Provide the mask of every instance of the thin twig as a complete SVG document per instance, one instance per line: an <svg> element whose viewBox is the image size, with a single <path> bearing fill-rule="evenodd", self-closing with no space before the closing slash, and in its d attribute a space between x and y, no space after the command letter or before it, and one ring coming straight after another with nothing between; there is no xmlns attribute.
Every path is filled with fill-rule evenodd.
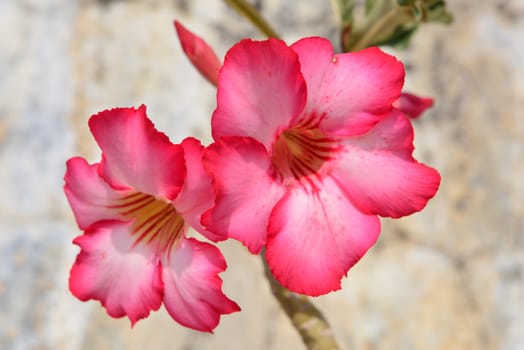
<svg viewBox="0 0 524 350"><path fill-rule="evenodd" d="M253 23L258 29L264 33L267 37L280 38L280 37L277 33L261 15L257 9L245 0L225 0L229 5Z"/></svg>
<svg viewBox="0 0 524 350"><path fill-rule="evenodd" d="M291 321L296 330L298 331L307 349L312 350L338 350L339 346L337 344L332 331L327 321L320 311L309 301L308 297L294 293L288 290L275 280L269 268L263 253L261 255L264 266L266 276L271 286L271 291Z"/></svg>

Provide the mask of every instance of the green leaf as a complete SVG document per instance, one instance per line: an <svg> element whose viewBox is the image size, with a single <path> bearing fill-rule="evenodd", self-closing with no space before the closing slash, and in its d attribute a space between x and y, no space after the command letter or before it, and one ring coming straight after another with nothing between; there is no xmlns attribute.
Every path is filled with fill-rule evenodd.
<svg viewBox="0 0 524 350"><path fill-rule="evenodd" d="M353 21L353 13L355 5L355 0L336 0L335 3L339 18L341 22L342 26L351 25L352 25Z"/></svg>
<svg viewBox="0 0 524 350"><path fill-rule="evenodd" d="M440 22L446 24L450 24L453 20L453 15L447 11L445 1L441 0L425 0L425 7L427 11L427 21L436 22Z"/></svg>
<svg viewBox="0 0 524 350"><path fill-rule="evenodd" d="M421 23L431 22L450 23L454 17L447 11L445 0L366 0L360 5L365 7L365 11L355 12L356 0L336 0L341 12L342 25L341 30L342 51L355 51L366 47L380 45L387 45L401 47L406 47ZM353 18L357 14L364 13L364 18Z"/></svg>
<svg viewBox="0 0 524 350"><path fill-rule="evenodd" d="M393 33L391 37L386 40L381 42L377 42L375 45L379 46L384 45L391 46L403 49L407 47L413 35L416 31L418 29L418 25L408 29L399 29Z"/></svg>

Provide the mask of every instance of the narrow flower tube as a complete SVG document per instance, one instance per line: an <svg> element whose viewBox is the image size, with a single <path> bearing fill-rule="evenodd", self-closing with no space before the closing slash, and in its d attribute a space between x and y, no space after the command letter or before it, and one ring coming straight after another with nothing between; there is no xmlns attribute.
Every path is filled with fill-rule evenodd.
<svg viewBox="0 0 524 350"><path fill-rule="evenodd" d="M215 246L185 236L189 225L213 240L214 235L205 231L199 223L200 214L213 204L214 198L211 182L201 163L204 148L197 139L187 138L180 144L172 144L166 135L157 131L146 115L145 105L137 109L121 108L104 111L90 118L89 124L91 131L102 151L102 159L100 163L88 164L85 159L78 157L68 159L64 190L79 227L84 233L73 241L81 250L71 270L69 284L71 292L83 302L90 299L99 300L112 317L128 317L132 324L158 309L163 304L173 319L182 325L196 330L210 332L216 327L222 314L228 314L240 310L236 303L227 298L221 291L222 282L218 274L226 269L226 263L220 251Z"/></svg>

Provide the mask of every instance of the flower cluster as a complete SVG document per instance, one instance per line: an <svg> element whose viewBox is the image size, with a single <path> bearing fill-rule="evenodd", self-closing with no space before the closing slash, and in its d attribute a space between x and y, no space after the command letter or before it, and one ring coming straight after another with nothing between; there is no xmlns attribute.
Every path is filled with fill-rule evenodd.
<svg viewBox="0 0 524 350"><path fill-rule="evenodd" d="M81 300L98 299L112 317L128 316L133 324L163 304L173 319L185 326L202 331L213 331L221 316L241 309L223 294L219 273L227 268L222 254L216 246L185 236L189 226L213 242L232 238L240 241L255 255L264 249L268 264L277 281L293 292L316 296L340 289L341 279L377 240L380 230L379 216L398 218L421 210L438 189L440 178L438 172L413 159L413 129L407 116L416 117L434 101L401 93L404 77L403 64L375 47L353 53L335 54L329 41L316 37L302 39L290 46L277 39L261 41L243 40L229 50L222 65L212 49L203 41L176 22L177 31L186 54L206 78L217 86L217 106L211 118L213 143L205 148L195 138L188 138L180 144L172 144L166 135L156 130L146 115L145 107L107 110L91 117L89 127L102 152L100 163L88 164L82 157L68 160L64 189L82 234L73 241L81 250L72 269L69 282L71 292Z"/></svg>

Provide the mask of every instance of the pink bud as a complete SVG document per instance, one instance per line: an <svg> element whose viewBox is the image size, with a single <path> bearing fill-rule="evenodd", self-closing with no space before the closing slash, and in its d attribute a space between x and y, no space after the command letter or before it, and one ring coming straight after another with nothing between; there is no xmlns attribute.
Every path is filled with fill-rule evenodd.
<svg viewBox="0 0 524 350"><path fill-rule="evenodd" d="M394 107L400 110L404 113L411 118L416 118L420 116L424 111L432 106L434 102L432 98L421 97L410 93L403 92L398 100L393 103Z"/></svg>
<svg viewBox="0 0 524 350"><path fill-rule="evenodd" d="M222 64L213 50L204 40L187 29L179 22L175 20L174 24L183 50L193 65L207 80L215 86L217 86L218 80L218 73Z"/></svg>

